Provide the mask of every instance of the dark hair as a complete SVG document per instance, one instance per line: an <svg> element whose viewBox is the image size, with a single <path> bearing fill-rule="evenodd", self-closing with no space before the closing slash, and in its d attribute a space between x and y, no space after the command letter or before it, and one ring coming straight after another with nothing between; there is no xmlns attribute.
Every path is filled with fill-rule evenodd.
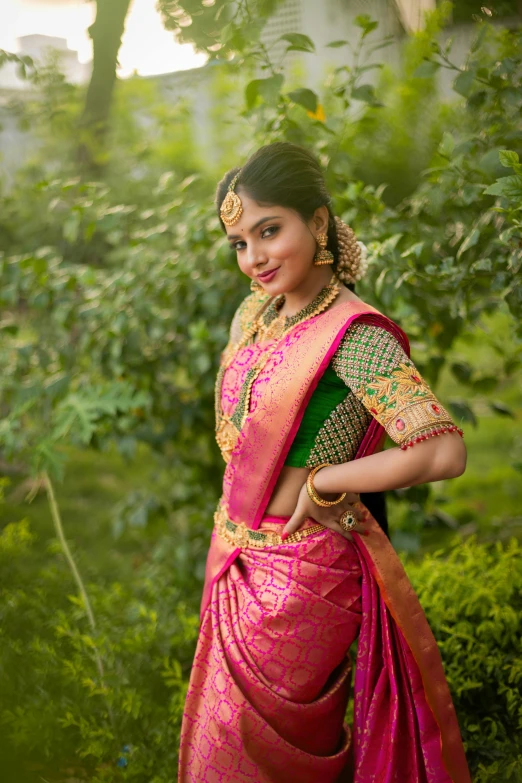
<svg viewBox="0 0 522 783"><path fill-rule="evenodd" d="M335 270L339 255L337 232L331 204L332 200L327 190L322 170L319 161L309 150L290 142L275 142L261 147L252 155L242 167L236 167L228 171L218 184L215 199L215 204L223 231L227 230L219 215L220 206L225 196L229 185L235 175L241 171L235 190L240 186L250 198L262 205L283 207L295 210L304 221L308 221L318 207L326 205L329 213L327 249L333 253ZM361 500L388 536L388 527L385 492L360 493ZM355 292L355 284L348 284L349 289Z"/></svg>
<svg viewBox="0 0 522 783"><path fill-rule="evenodd" d="M335 271L339 255L338 239L331 198L327 190L322 169L319 162L313 153L303 147L290 142L275 142L258 148L241 168L236 167L227 172L217 186L215 203L221 225L225 232L225 227L219 215L219 209L234 176L241 171L235 190L240 187L251 198L260 204L270 206L280 206L291 209L298 213L305 222L311 219L318 207L326 205L329 213L327 249L331 251L334 257L333 267ZM350 290L355 291L355 284L347 284Z"/></svg>

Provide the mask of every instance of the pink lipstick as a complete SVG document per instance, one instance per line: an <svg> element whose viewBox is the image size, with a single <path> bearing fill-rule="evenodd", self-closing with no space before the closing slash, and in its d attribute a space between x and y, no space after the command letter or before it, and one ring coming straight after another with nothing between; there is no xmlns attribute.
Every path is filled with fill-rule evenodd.
<svg viewBox="0 0 522 783"><path fill-rule="evenodd" d="M267 282L271 281L274 277L279 268L279 267L275 269L270 271L265 274L259 274L258 277L260 281L264 283Z"/></svg>

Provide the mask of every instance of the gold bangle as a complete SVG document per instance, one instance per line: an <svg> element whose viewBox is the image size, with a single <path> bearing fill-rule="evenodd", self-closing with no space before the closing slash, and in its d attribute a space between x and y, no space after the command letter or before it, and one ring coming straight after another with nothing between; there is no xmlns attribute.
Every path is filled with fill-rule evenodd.
<svg viewBox="0 0 522 783"><path fill-rule="evenodd" d="M346 492L340 494L336 499L329 501L322 498L317 492L313 484L313 480L316 474L321 468L329 466L331 463L322 463L312 469L307 478L306 485L308 494L311 500L318 505L324 507L330 507L342 501L346 496Z"/></svg>

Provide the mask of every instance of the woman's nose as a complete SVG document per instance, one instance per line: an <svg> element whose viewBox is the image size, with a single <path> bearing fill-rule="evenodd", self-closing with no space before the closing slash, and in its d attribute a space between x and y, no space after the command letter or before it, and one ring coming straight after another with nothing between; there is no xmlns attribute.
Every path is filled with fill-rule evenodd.
<svg viewBox="0 0 522 783"><path fill-rule="evenodd" d="M263 264L267 260L266 255L258 246L251 244L247 246L247 259L251 267L254 269L258 266Z"/></svg>

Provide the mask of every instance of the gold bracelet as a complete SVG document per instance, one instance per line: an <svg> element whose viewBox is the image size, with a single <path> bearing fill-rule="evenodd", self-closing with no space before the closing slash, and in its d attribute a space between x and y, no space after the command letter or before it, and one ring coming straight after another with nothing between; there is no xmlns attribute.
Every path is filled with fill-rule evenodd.
<svg viewBox="0 0 522 783"><path fill-rule="evenodd" d="M331 463L322 463L312 469L307 478L306 485L308 494L311 500L318 505L324 507L332 506L342 501L346 496L346 492L340 494L339 497L334 500L330 501L323 499L317 492L313 484L313 480L316 474L321 468L329 466Z"/></svg>

